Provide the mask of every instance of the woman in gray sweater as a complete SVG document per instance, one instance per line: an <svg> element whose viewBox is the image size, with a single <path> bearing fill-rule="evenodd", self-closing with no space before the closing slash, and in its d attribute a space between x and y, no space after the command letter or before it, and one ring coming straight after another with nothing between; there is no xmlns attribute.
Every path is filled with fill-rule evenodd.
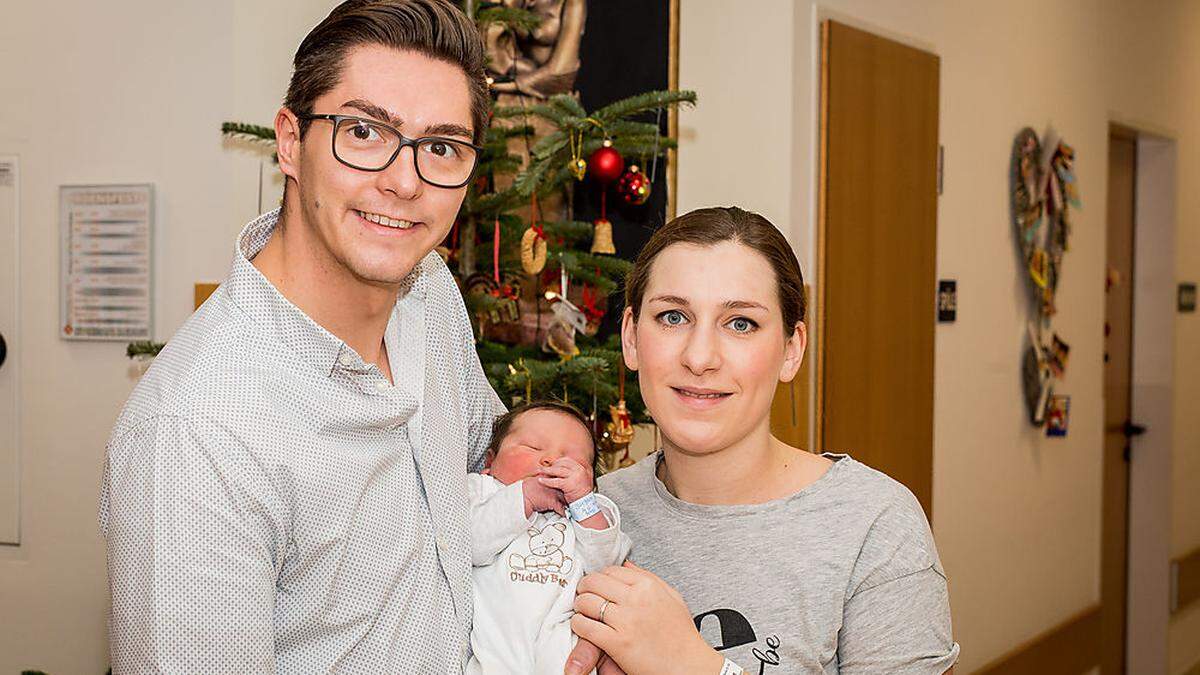
<svg viewBox="0 0 1200 675"><path fill-rule="evenodd" d="M796 376L806 347L804 284L796 257L780 232L763 217L737 208L713 208L689 212L660 229L643 248L627 280L622 335L625 364L638 372L642 396L662 434L662 447L636 465L600 478L600 489L621 507L624 529L635 542L630 564L589 576L580 583L572 627L630 675L648 673L712 674L755 673L947 673L960 651L952 638L946 579L925 515L908 488L846 455L809 453L789 446L770 435L769 416L776 385Z"/></svg>

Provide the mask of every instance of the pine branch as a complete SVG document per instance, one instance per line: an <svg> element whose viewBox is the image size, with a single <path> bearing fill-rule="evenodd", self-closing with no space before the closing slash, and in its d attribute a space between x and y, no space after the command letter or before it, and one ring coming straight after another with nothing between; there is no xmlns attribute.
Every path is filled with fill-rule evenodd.
<svg viewBox="0 0 1200 675"><path fill-rule="evenodd" d="M130 342L127 346L126 354L128 358L133 359L140 356L153 357L157 356L161 350L165 347L165 343L149 341Z"/></svg>
<svg viewBox="0 0 1200 675"><path fill-rule="evenodd" d="M539 184L545 176L549 169L553 156L546 156L548 157L538 158L533 161L526 170L517 176L513 184L513 189L526 198L536 190Z"/></svg>
<svg viewBox="0 0 1200 675"><path fill-rule="evenodd" d="M624 278L632 268L632 263L624 259L609 255L597 255L581 251L576 254L577 264L582 267L598 268L604 274L612 278Z"/></svg>
<svg viewBox="0 0 1200 675"><path fill-rule="evenodd" d="M587 117L587 112L576 97L566 94L559 94L552 97L547 101L548 105L559 110L566 115L579 118L583 118Z"/></svg>
<svg viewBox="0 0 1200 675"><path fill-rule="evenodd" d="M501 24L510 30L531 31L538 27L542 20L540 16L530 11L517 8L501 6L493 6L479 9L475 16L475 20L482 33L487 26L494 24Z"/></svg>
<svg viewBox="0 0 1200 675"><path fill-rule="evenodd" d="M676 105L687 104L694 105L696 101L696 93L692 91L660 91L646 92L626 98L603 107L593 113L592 117L602 124L606 125L618 119L626 118L638 113Z"/></svg>
<svg viewBox="0 0 1200 675"><path fill-rule="evenodd" d="M535 157L540 158L552 155L566 149L568 141L568 137L563 131L559 130L551 133L538 140L531 150L531 154Z"/></svg>
<svg viewBox="0 0 1200 675"><path fill-rule="evenodd" d="M231 122L226 122L221 125L221 130L222 134L228 137L239 138L261 142L268 142L273 143L276 138L275 132L273 128L251 124Z"/></svg>
<svg viewBox="0 0 1200 675"><path fill-rule="evenodd" d="M557 222L547 222L543 223L543 227L547 235L552 239L561 237L568 243L573 243L581 241L586 241L591 237L594 226L590 223L579 221L559 221Z"/></svg>
<svg viewBox="0 0 1200 675"><path fill-rule="evenodd" d="M613 137L620 137L628 135L647 136L654 136L659 130L659 126L651 122L643 122L622 119L611 122L607 125L605 130Z"/></svg>

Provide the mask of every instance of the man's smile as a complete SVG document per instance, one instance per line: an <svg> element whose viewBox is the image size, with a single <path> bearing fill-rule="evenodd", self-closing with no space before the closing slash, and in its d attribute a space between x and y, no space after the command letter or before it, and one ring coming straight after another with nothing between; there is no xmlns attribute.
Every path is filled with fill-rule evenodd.
<svg viewBox="0 0 1200 675"><path fill-rule="evenodd" d="M406 220L394 218L381 214L358 210L354 211L363 219L375 224L396 229L411 229L416 223Z"/></svg>

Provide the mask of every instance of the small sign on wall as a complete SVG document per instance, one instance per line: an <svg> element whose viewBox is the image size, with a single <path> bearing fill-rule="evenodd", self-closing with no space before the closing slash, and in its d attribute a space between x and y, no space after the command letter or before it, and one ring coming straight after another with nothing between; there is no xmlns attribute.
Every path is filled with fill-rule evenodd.
<svg viewBox="0 0 1200 675"><path fill-rule="evenodd" d="M948 323L956 321L957 297L956 280L939 280L937 306L938 304L938 323Z"/></svg>
<svg viewBox="0 0 1200 675"><path fill-rule="evenodd" d="M1179 313L1194 313L1196 310L1197 288L1196 283L1189 282L1187 283L1180 283L1178 287L1177 304Z"/></svg>
<svg viewBox="0 0 1200 675"><path fill-rule="evenodd" d="M127 185L61 186L60 191L60 210L61 262L60 334L63 339L86 340L148 340L152 338L152 238L154 207L153 185Z"/></svg>

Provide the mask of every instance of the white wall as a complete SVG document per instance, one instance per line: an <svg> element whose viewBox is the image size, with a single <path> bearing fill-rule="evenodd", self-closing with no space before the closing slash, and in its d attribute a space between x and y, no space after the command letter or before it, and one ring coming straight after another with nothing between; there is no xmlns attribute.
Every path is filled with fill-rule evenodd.
<svg viewBox="0 0 1200 675"><path fill-rule="evenodd" d="M719 0L688 0L682 3L680 84L700 93L698 108L680 114L679 210L733 202L765 213L788 235L812 278L816 58L818 18L831 17L932 52L941 56L941 139L946 148L945 192L939 203L938 276L959 280L959 321L939 327L936 340L934 531L950 579L955 633L964 648L960 668L967 673L1099 602L1099 559L1101 490L1103 293L1108 122L1133 119L1178 138L1180 186L1195 185L1200 175L1200 53L1196 53L1200 6L1186 2L1141 3L1019 0L1006 3L844 0L739 4L740 13ZM1070 366L1062 391L1073 396L1069 438L1049 440L1028 427L1022 407L1018 362L1024 325L1024 282L1016 263L1007 189L1012 138L1026 124L1041 132L1051 124L1075 147L1084 208L1074 213L1074 234L1066 257L1055 328L1072 346ZM1191 315L1178 319L1176 425L1172 551L1177 555L1200 545L1200 416L1194 402L1200 398L1200 325ZM1182 279L1200 275L1200 196L1185 187L1178 204L1178 267ZM1200 609L1172 621L1171 673L1200 659ZM761 144L730 148L723 136L734 131L760 133Z"/></svg>
<svg viewBox="0 0 1200 675"><path fill-rule="evenodd" d="M117 413L133 384L122 343L68 343L58 339L58 265L57 186L70 183L153 182L158 194L156 332L166 339L191 312L193 282L221 280L227 271L237 230L255 212L257 160L247 153L223 146L218 127L225 120L269 122L283 95L295 45L333 3L322 0L168 2L121 0L107 3L6 3L0 23L0 153L20 153L22 170L21 315L21 364L22 546L0 548L0 673L35 667L53 674L103 673L107 665L105 568L96 515L104 443Z"/></svg>

